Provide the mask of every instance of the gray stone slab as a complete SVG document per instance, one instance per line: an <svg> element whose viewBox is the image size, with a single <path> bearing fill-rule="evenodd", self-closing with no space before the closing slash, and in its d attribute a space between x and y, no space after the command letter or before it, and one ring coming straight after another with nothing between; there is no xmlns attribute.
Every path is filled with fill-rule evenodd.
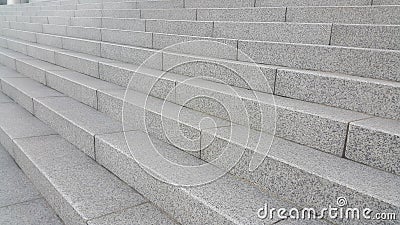
<svg viewBox="0 0 400 225"><path fill-rule="evenodd" d="M270 220L260 221L254 214L258 209L258 203L268 202L272 205L281 206L285 205L275 199L268 196L256 188L231 176L226 176L209 184L193 188L185 188L177 186L173 186L160 181L151 176L141 169L137 163L133 160L127 148L123 133L106 135L96 137L96 144L98 152L98 162L120 177L129 184L132 185L140 192L165 211L169 213L181 223L206 224L212 221L219 224L230 223L238 223L249 224L253 223L262 224L267 224L272 222ZM186 165L200 162L176 149L154 139L153 143L164 157L182 164ZM126 134L129 141L137 139L147 140L147 135L140 132L130 132ZM142 149L151 152L152 146L145 143L138 143L138 145L134 144L131 147ZM214 171L210 170L211 173L218 171L218 168Z"/></svg>
<svg viewBox="0 0 400 225"><path fill-rule="evenodd" d="M101 42L82 39L72 38L66 37L62 39L63 47L63 49L69 50L73 51L87 54L96 56L100 56L101 52L100 43Z"/></svg>
<svg viewBox="0 0 400 225"><path fill-rule="evenodd" d="M33 113L33 99L39 98L50 97L62 96L64 95L39 83L29 78L4 78L1 82L2 87L2 91L24 108L31 113Z"/></svg>
<svg viewBox="0 0 400 225"><path fill-rule="evenodd" d="M123 122L125 130L140 130L149 132L153 136L169 143L173 144L177 147L198 156L200 145L200 133L202 129L217 126L224 126L229 125L229 122L215 117L181 107L175 104L165 101L134 91L129 90L124 98L125 94L125 90L107 90L105 91L99 91L99 110L118 120ZM202 120L207 117L213 118L214 123L202 123Z"/></svg>
<svg viewBox="0 0 400 225"><path fill-rule="evenodd" d="M139 9L162 9L179 8L183 8L184 6L184 1L182 0L156 0L152 1L138 1L136 7Z"/></svg>
<svg viewBox="0 0 400 225"><path fill-rule="evenodd" d="M250 89L267 93L272 93L274 85L277 67L272 66L258 65L254 63L246 63L234 61L211 59L206 58L189 56L171 53L163 53L163 70L173 73L180 74L193 78L194 77L213 80L213 81L247 89ZM189 44L185 47L189 50L194 48Z"/></svg>
<svg viewBox="0 0 400 225"><path fill-rule="evenodd" d="M170 52L174 52L193 55L199 56L219 58L235 60L237 59L237 40L232 39L216 38L199 37L183 35L165 34L157 33L153 33L153 48L160 49Z"/></svg>
<svg viewBox="0 0 400 225"><path fill-rule="evenodd" d="M71 37L86 39L100 41L101 39L101 29L97 28L85 27L71 26L67 26L67 31L66 31L68 36Z"/></svg>
<svg viewBox="0 0 400 225"><path fill-rule="evenodd" d="M94 108L97 109L97 90L102 89L122 89L122 87L91 77L86 75L71 71L55 71L46 73L47 82L47 86L59 91L73 98Z"/></svg>
<svg viewBox="0 0 400 225"><path fill-rule="evenodd" d="M35 32L39 32L39 33L43 31L43 29L42 24L38 23L34 23L16 22L10 22L10 28L18 30L28 31Z"/></svg>
<svg viewBox="0 0 400 225"><path fill-rule="evenodd" d="M399 151L400 147L400 124L398 121L379 118L372 118L370 119L357 121L350 124L348 141L346 147L345 156L350 159L370 166L374 167L399 175L400 171L399 165L400 157Z"/></svg>
<svg viewBox="0 0 400 225"><path fill-rule="evenodd" d="M75 11L75 17L102 17L102 10L100 9L80 9Z"/></svg>
<svg viewBox="0 0 400 225"><path fill-rule="evenodd" d="M48 17L42 16L31 16L30 18L30 22L33 23L47 24L49 22Z"/></svg>
<svg viewBox="0 0 400 225"><path fill-rule="evenodd" d="M255 6L258 7L262 6L266 7L275 6L344 6L371 5L371 2L368 0L334 0L336 1L328 0L257 0Z"/></svg>
<svg viewBox="0 0 400 225"><path fill-rule="evenodd" d="M45 34L41 34L37 33L36 35L37 39L37 43L41 44L45 44L53 47L62 48L62 37L53 35Z"/></svg>
<svg viewBox="0 0 400 225"><path fill-rule="evenodd" d="M26 43L19 40L7 39L7 48L13 51L27 55L27 50Z"/></svg>
<svg viewBox="0 0 400 225"><path fill-rule="evenodd" d="M17 38L26 41L32 42L36 42L36 34L32 32L27 31L15 30L4 30L3 28L3 34L7 36L13 38Z"/></svg>
<svg viewBox="0 0 400 225"><path fill-rule="evenodd" d="M197 20L196 17L196 9L188 9L184 8L186 9L147 9L141 10L141 18L144 19L157 19L176 20Z"/></svg>
<svg viewBox="0 0 400 225"><path fill-rule="evenodd" d="M365 6L351 7L289 7L287 13L287 22L294 22L313 23L317 22L324 23L331 23L329 22L352 24L400 24L400 20L397 16L400 12L400 6L383 6L377 7Z"/></svg>
<svg viewBox="0 0 400 225"><path fill-rule="evenodd" d="M371 4L376 5L397 5L400 3L396 0L376 0Z"/></svg>
<svg viewBox="0 0 400 225"><path fill-rule="evenodd" d="M271 65L278 65L296 68L343 73L351 75L388 80L399 81L398 72L400 68L400 53L397 51L390 51L367 49L312 45L301 45L280 43L262 42L239 41L239 50L248 55L246 57L239 53L239 60L244 60L249 61L249 57L256 62ZM266 51L270 54L265 54Z"/></svg>
<svg viewBox="0 0 400 225"><path fill-rule="evenodd" d="M63 223L57 216L51 208L44 199L36 199L38 200L30 201L2 208L0 208L0 223L4 224L15 225L28 225L32 224L53 225L62 225Z"/></svg>
<svg viewBox="0 0 400 225"><path fill-rule="evenodd" d="M61 67L42 61L38 60L26 59L21 59L16 61L16 70L20 73L29 77L43 84L46 84L46 80L45 75L46 71L57 71L64 70L66 69Z"/></svg>
<svg viewBox="0 0 400 225"><path fill-rule="evenodd" d="M102 41L114 43L119 44L129 45L141 47L152 48L153 40L153 34L148 32L133 31L119 30L102 29L101 32L101 37Z"/></svg>
<svg viewBox="0 0 400 225"><path fill-rule="evenodd" d="M122 130L121 122L116 121L92 108L71 98L65 97L58 97L54 98L50 98L34 100L34 115L46 123L66 139L92 158L95 158L94 147L94 136L98 134L117 132Z"/></svg>
<svg viewBox="0 0 400 225"><path fill-rule="evenodd" d="M25 76L17 72L16 71L0 65L0 79L2 79L8 77L25 77Z"/></svg>
<svg viewBox="0 0 400 225"><path fill-rule="evenodd" d="M282 7L278 7L274 8L270 7L268 8L237 8L227 9L223 8L215 9L197 9L197 20L202 21L229 21L252 22L285 22L286 8Z"/></svg>
<svg viewBox="0 0 400 225"><path fill-rule="evenodd" d="M212 37L213 29L213 22L193 21L178 21L158 20L146 20L146 32L162 33L175 34L195 36Z"/></svg>
<svg viewBox="0 0 400 225"><path fill-rule="evenodd" d="M0 207L2 207L19 203L39 198L40 194L36 191L32 184L18 167L10 155L6 151L1 145L0 148L0 173L2 177L0 183L1 187L0 196Z"/></svg>
<svg viewBox="0 0 400 225"><path fill-rule="evenodd" d="M129 30L138 31L145 31L146 27L145 24L145 20L136 19L132 18L102 18L102 28L113 29Z"/></svg>
<svg viewBox="0 0 400 225"><path fill-rule="evenodd" d="M55 52L54 48L45 45L29 44L27 46L26 44L27 51L27 55L28 55L36 59L38 59L54 64L55 62Z"/></svg>
<svg viewBox="0 0 400 225"><path fill-rule="evenodd" d="M82 73L95 77L99 77L98 71L98 67L99 63L98 58L89 56L84 54L81 54L73 52L66 51L64 52L56 52L55 59L56 57L56 64L63 67Z"/></svg>
<svg viewBox="0 0 400 225"><path fill-rule="evenodd" d="M94 27L99 28L102 26L102 18L100 17L71 17L70 20L70 25L73 26Z"/></svg>
<svg viewBox="0 0 400 225"><path fill-rule="evenodd" d="M191 0L186 0L185 3L185 7L190 8L231 8L250 7L254 7L254 0L227 0L221 1L205 0L201 1Z"/></svg>
<svg viewBox="0 0 400 225"><path fill-rule="evenodd" d="M57 25L68 25L72 24L70 22L70 17L53 16L50 16L46 18L48 18L47 24L48 22L48 24ZM45 27L44 25L43 27Z"/></svg>
<svg viewBox="0 0 400 225"><path fill-rule="evenodd" d="M103 17L108 17L125 18L140 18L140 10L132 9L127 8L127 9L114 10L106 9L102 10L103 14Z"/></svg>
<svg viewBox="0 0 400 225"><path fill-rule="evenodd" d="M15 157L14 150L14 146L13 139L28 137L54 134L55 132L36 118L34 116L17 104L13 103L2 103L0 109L0 128L0 139L1 145L3 145L12 156Z"/></svg>
<svg viewBox="0 0 400 225"><path fill-rule="evenodd" d="M64 25L47 24L43 24L43 33L49 34L60 35L65 36L66 34L66 27L68 26Z"/></svg>
<svg viewBox="0 0 400 225"><path fill-rule="evenodd" d="M29 60L33 59L33 58L17 52L10 50L2 48L0 50L0 63L13 70L16 70L16 63L17 59L20 60Z"/></svg>
<svg viewBox="0 0 400 225"><path fill-rule="evenodd" d="M150 49L137 47L133 47L124 45L111 44L105 43L101 43L101 56L108 59L117 60L123 62L132 63L136 65L141 65L152 68L157 69L162 69L162 54L158 51Z"/></svg>
<svg viewBox="0 0 400 225"><path fill-rule="evenodd" d="M247 40L253 40L279 42L296 43L315 44L328 45L330 40L331 28L331 24L311 24L289 23L255 23L233 22L214 22L213 37Z"/></svg>
<svg viewBox="0 0 400 225"><path fill-rule="evenodd" d="M327 73L302 70L297 70L283 69L278 71L276 82L275 93L281 96L298 99L305 101L319 103L351 110L393 119L400 120L399 109L399 101L397 97L400 93L400 86L397 82L393 82L349 76L341 74Z"/></svg>
<svg viewBox="0 0 400 225"><path fill-rule="evenodd" d="M114 225L135 224L178 224L171 220L165 213L161 211L150 203L147 203L142 205L127 209L121 212L114 213L106 216L88 221L88 225Z"/></svg>
<svg viewBox="0 0 400 225"><path fill-rule="evenodd" d="M103 4L103 8L106 9L136 9L137 7L137 1L127 1L123 2L104 2Z"/></svg>
<svg viewBox="0 0 400 225"><path fill-rule="evenodd" d="M400 26L380 25L339 25L334 24L332 30L332 34L331 45L367 48L384 49L400 50Z"/></svg>
<svg viewBox="0 0 400 225"><path fill-rule="evenodd" d="M66 224L86 224L86 221L95 218L137 205L145 202L144 198L126 184L120 180L58 135L38 137L26 139L20 139L15 142L19 149L17 156L22 168L27 175L38 188L40 192Z"/></svg>

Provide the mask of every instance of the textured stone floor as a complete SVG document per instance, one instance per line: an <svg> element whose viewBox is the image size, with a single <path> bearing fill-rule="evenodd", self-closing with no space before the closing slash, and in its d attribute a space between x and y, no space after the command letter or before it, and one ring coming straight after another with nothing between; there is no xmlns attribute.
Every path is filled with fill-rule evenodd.
<svg viewBox="0 0 400 225"><path fill-rule="evenodd" d="M9 225L59 225L63 224L55 213L37 191L34 187L4 148L0 144L0 220L0 224Z"/></svg>

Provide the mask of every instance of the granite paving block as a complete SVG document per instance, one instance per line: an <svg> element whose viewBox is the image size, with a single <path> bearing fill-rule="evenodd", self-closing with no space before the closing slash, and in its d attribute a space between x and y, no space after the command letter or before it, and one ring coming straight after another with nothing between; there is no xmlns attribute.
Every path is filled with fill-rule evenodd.
<svg viewBox="0 0 400 225"><path fill-rule="evenodd" d="M171 53L163 53L163 70L173 73L181 74L192 78L194 77L208 79L213 81L235 86L259 91L267 93L272 93L274 85L277 67L272 66L258 65L254 63L246 63L234 61L220 60L209 59L205 58L188 56ZM190 43L188 46L191 47Z"/></svg>
<svg viewBox="0 0 400 225"><path fill-rule="evenodd" d="M397 5L400 3L396 0L373 0L375 1L371 3L374 5Z"/></svg>
<svg viewBox="0 0 400 225"><path fill-rule="evenodd" d="M83 27L71 26L67 26L67 30L66 32L69 37L81 38L84 39L95 40L100 41L101 39L101 29L97 28Z"/></svg>
<svg viewBox="0 0 400 225"><path fill-rule="evenodd" d="M47 23L53 25L68 25L72 24L70 22L70 17L53 16L49 16L48 18L47 16L48 20ZM45 27L44 25L43 27Z"/></svg>
<svg viewBox="0 0 400 225"><path fill-rule="evenodd" d="M166 34L155 33L153 36L153 48L160 49L170 52L174 52L200 56L220 58L236 60L237 58L237 40L232 39L216 38L199 37L182 35Z"/></svg>
<svg viewBox="0 0 400 225"><path fill-rule="evenodd" d="M45 24L49 23L48 17L42 16L31 16L30 18L30 22L33 23Z"/></svg>
<svg viewBox="0 0 400 225"><path fill-rule="evenodd" d="M75 17L102 17L102 10L100 9L80 9L75 11Z"/></svg>
<svg viewBox="0 0 400 225"><path fill-rule="evenodd" d="M145 202L144 198L126 184L120 180L65 140L56 134L52 136L36 137L32 138L15 140L19 150L17 157L21 163L22 168L27 175L38 188L40 192L66 224L85 224L88 220L99 217L137 205Z"/></svg>
<svg viewBox="0 0 400 225"><path fill-rule="evenodd" d="M178 83L176 90L176 102L180 105L240 124L258 130L264 131L271 134L327 152L340 156L342 156L344 150L348 123L355 120L360 119L367 118L367 115L320 105L303 102L284 98L263 93L257 93L240 89L235 89L229 86L198 79Z"/></svg>
<svg viewBox="0 0 400 225"><path fill-rule="evenodd" d="M102 9L103 7L101 3L89 3L85 4L77 4L77 8L78 10L87 9Z"/></svg>
<svg viewBox="0 0 400 225"><path fill-rule="evenodd" d="M40 13L40 15L47 16L56 16L67 17L71 17L71 19L74 15L74 12L76 11L72 10L46 10L48 11L42 10Z"/></svg>
<svg viewBox="0 0 400 225"><path fill-rule="evenodd" d="M165 213L161 211L150 203L145 203L145 204L133 207L120 212L115 213L99 218L88 221L88 225L114 225L135 224L158 224L162 225L169 224L178 224L170 219Z"/></svg>
<svg viewBox="0 0 400 225"><path fill-rule="evenodd" d="M281 96L298 99L305 101L319 103L351 110L393 119L400 119L399 110L399 105L400 85L396 82L387 81L348 76L341 74L327 73L312 71L301 70L279 69L277 75L275 93Z"/></svg>
<svg viewBox="0 0 400 225"><path fill-rule="evenodd" d="M45 75L46 71L57 71L64 70L66 69L43 61L31 59L20 59L16 61L16 70L20 73L33 79L43 84L46 84L46 79Z"/></svg>
<svg viewBox="0 0 400 225"><path fill-rule="evenodd" d="M140 18L141 12L140 10L132 9L127 8L127 9L114 10L106 9L102 10L103 14L103 17L108 17L125 18Z"/></svg>
<svg viewBox="0 0 400 225"><path fill-rule="evenodd" d="M8 49L21 53L27 55L27 48L25 43L19 40L17 41L18 40L7 39L7 43Z"/></svg>
<svg viewBox="0 0 400 225"><path fill-rule="evenodd" d="M201 1L193 0L185 0L185 7L188 8L231 8L250 7L254 7L254 0L225 0L221 1L205 0Z"/></svg>
<svg viewBox="0 0 400 225"><path fill-rule="evenodd" d="M16 103L2 103L0 109L0 140L1 144L5 147L12 157L15 157L14 150L14 146L13 139L28 137L54 134L55 132L36 118L31 114Z"/></svg>
<svg viewBox="0 0 400 225"><path fill-rule="evenodd" d="M33 58L29 56L13 51L8 49L0 48L0 63L11 69L16 70L16 61L19 60L32 60Z"/></svg>
<svg viewBox="0 0 400 225"><path fill-rule="evenodd" d="M62 37L53 35L46 34L42 34L38 33L36 35L37 39L37 43L41 44L45 44L49 46L60 48L62 48Z"/></svg>
<svg viewBox="0 0 400 225"><path fill-rule="evenodd" d="M172 215L180 223L206 224L213 222L220 224L230 223L257 224L269 224L275 222L270 220L261 221L255 216L258 209L258 204L268 202L277 207L287 205L274 198L267 195L248 183L238 180L232 176L227 175L211 183L197 187L189 188L169 185L156 179L143 171L132 157L126 145L125 137L122 133L113 134L98 136L96 138L96 143L98 147L98 162L117 175L129 184L134 186L137 190L161 208ZM148 152L147 156L152 157L152 151L154 145L158 150L158 152L168 159L181 165L195 165L201 162L180 151L154 139L152 145L148 143L136 143L132 142L131 148ZM148 136L141 132L136 131L125 133L129 142L136 139L147 140ZM209 174L219 173L219 170L210 166ZM177 173L172 167L169 171ZM193 176L197 178L205 175ZM164 161L159 163L164 165Z"/></svg>
<svg viewBox="0 0 400 225"><path fill-rule="evenodd" d="M5 207L0 209L0 224L19 225L29 225L33 224L52 225L62 225L63 223L57 216L51 208L44 199L40 198L33 201L29 201Z"/></svg>
<svg viewBox="0 0 400 225"><path fill-rule="evenodd" d="M344 25L334 24L332 30L331 46L332 45L367 48L384 49L400 50L400 26L384 25Z"/></svg>
<svg viewBox="0 0 400 225"><path fill-rule="evenodd" d="M25 76L19 73L14 70L8 68L4 66L0 65L0 80L7 77L25 77Z"/></svg>
<svg viewBox="0 0 400 225"><path fill-rule="evenodd" d="M330 7L288 7L287 12L287 21L290 22L315 23L316 22L325 23L329 23L333 22L337 23L356 24L400 24L400 20L397 16L400 12L400 6L389 6L391 7L383 6L378 7L368 6L360 6L354 7L350 6L346 7Z"/></svg>
<svg viewBox="0 0 400 225"><path fill-rule="evenodd" d="M158 51L150 49L137 47L133 47L124 45L111 44L107 43L101 43L101 56L105 58L116 60L129 63L132 63L136 65L141 65L145 67L148 67L156 69L162 69L162 54Z"/></svg>
<svg viewBox="0 0 400 225"><path fill-rule="evenodd" d="M201 129L217 126L224 126L229 125L229 122L206 114L187 109L172 103L165 101L131 90L126 93L126 99L124 90L108 90L104 91L99 91L99 110L118 120L123 122L125 130L145 130L155 137L172 144L176 147L198 156L200 145L200 135ZM207 117L214 121L210 123L202 120Z"/></svg>
<svg viewBox="0 0 400 225"><path fill-rule="evenodd" d="M138 31L145 31L146 26L145 23L147 23L143 20L131 18L102 18L102 28L113 29L129 30Z"/></svg>
<svg viewBox="0 0 400 225"><path fill-rule="evenodd" d="M28 44L26 45L27 51L27 55L32 57L36 59L38 59L54 64L55 62L55 51L53 47L44 45L36 44Z"/></svg>
<svg viewBox="0 0 400 225"><path fill-rule="evenodd" d="M12 99L31 113L33 113L33 99L48 97L62 96L64 95L39 83L29 78L3 78L1 81L2 89L3 93L7 94Z"/></svg>
<svg viewBox="0 0 400 225"><path fill-rule="evenodd" d="M366 207L393 212L398 211L398 197L393 197L398 190L390 189L390 186L399 181L397 176L359 164L300 145L282 139L251 131L246 128L234 127L223 127L218 130L226 130L223 138L217 135L212 143L202 150L202 158L209 160L214 159L218 155L220 159L218 166L228 168L229 156L225 155L225 151L244 153L238 163L231 169L230 173L260 185L267 191L292 202L307 207L311 205L318 210L336 202L338 197L345 196L349 207ZM248 170L252 161L257 158L262 159L261 164L253 171ZM312 198L308 196L318 194L319 198ZM339 168L339 170L332 170L332 167ZM244 132L241 136L239 131ZM238 134L233 137L232 133ZM373 193L373 197L369 193Z"/></svg>
<svg viewBox="0 0 400 225"><path fill-rule="evenodd" d="M108 133L117 132L122 130L121 122L116 121L92 108L69 97L58 97L52 98L38 99L34 100L34 114L40 119L54 129L67 140L72 143L88 155L93 158L95 157L94 146L94 135Z"/></svg>
<svg viewBox="0 0 400 225"><path fill-rule="evenodd" d="M3 28L3 34L9 36L7 37L17 38L26 41L32 42L36 42L36 34L32 32L27 31L15 30L4 30Z"/></svg>
<svg viewBox="0 0 400 225"><path fill-rule="evenodd" d="M100 48L100 43L101 42L82 39L65 37L66 38L62 38L63 48L64 49L73 51L78 52L89 54L89 55L100 56Z"/></svg>
<svg viewBox="0 0 400 225"><path fill-rule="evenodd" d="M43 29L42 24L33 23L15 22L10 22L10 28L18 30L21 30L35 32L39 32L39 33L43 31Z"/></svg>
<svg viewBox="0 0 400 225"><path fill-rule="evenodd" d="M137 7L137 1L126 1L122 2L104 2L103 4L103 8L106 9L136 9Z"/></svg>
<svg viewBox="0 0 400 225"><path fill-rule="evenodd" d="M70 25L73 26L91 27L101 28L102 24L102 18L100 17L71 17L70 20Z"/></svg>
<svg viewBox="0 0 400 225"><path fill-rule="evenodd" d="M186 9L147 9L141 10L141 17L139 18L146 19L156 19L177 20L197 20L196 17L196 9L188 9L184 8Z"/></svg>
<svg viewBox="0 0 400 225"><path fill-rule="evenodd" d="M286 7L270 7L268 8L238 8L226 9L222 8L216 9L197 9L197 20L202 21L229 21L252 22L285 22Z"/></svg>
<svg viewBox="0 0 400 225"><path fill-rule="evenodd" d="M371 2L368 0L334 0L336 1L328 0L256 0L256 2L255 6L257 7L261 7L282 6L360 6L371 5Z"/></svg>
<svg viewBox="0 0 400 225"><path fill-rule="evenodd" d="M213 22L195 21L179 21L157 20L146 20L146 31L148 32L161 33L176 34L193 36L212 37L213 29Z"/></svg>
<svg viewBox="0 0 400 225"><path fill-rule="evenodd" d="M389 80L400 81L398 74L400 67L400 53L397 51L390 51L342 47L311 45L302 45L279 43L245 41L239 41L239 49L248 55L254 61L260 63L285 66L294 68L307 69L321 71L336 72L365 77ZM247 58L239 54L239 60L244 60L249 61L249 58ZM269 55L264 53L269 51Z"/></svg>
<svg viewBox="0 0 400 225"><path fill-rule="evenodd" d="M101 32L101 39L102 41L114 43L119 44L136 46L141 47L152 48L152 42L153 34L148 32L130 31L122 30L118 30L102 29Z"/></svg>
<svg viewBox="0 0 400 225"><path fill-rule="evenodd" d="M0 173L2 177L0 183L1 187L0 196L0 208L6 206L15 204L39 198L40 194L36 191L32 184L18 167L11 156L10 156L2 146L0 146Z"/></svg>
<svg viewBox="0 0 400 225"><path fill-rule="evenodd" d="M315 44L328 45L330 40L331 28L331 24L310 24L288 23L256 23L234 22L214 22L213 37L228 38L247 40L269 41L278 42L296 43Z"/></svg>
<svg viewBox="0 0 400 225"><path fill-rule="evenodd" d="M372 118L370 119L357 121L350 123L348 140L345 153L346 157L352 160L399 175L400 171L399 163L400 161L400 131L399 127L400 123L398 121L379 118Z"/></svg>
<svg viewBox="0 0 400 225"><path fill-rule="evenodd" d="M43 33L49 34L60 35L65 36L66 34L66 27L68 26L64 25L47 24L43 24Z"/></svg>
<svg viewBox="0 0 400 225"><path fill-rule="evenodd" d="M47 86L48 86L69 96L96 109L97 109L97 90L102 89L122 89L122 87L103 81L99 79L95 78L79 73L72 71L55 71L46 73L47 82Z"/></svg>
<svg viewBox="0 0 400 225"><path fill-rule="evenodd" d="M136 7L139 9L162 9L179 8L183 8L185 3L183 0L155 0L153 1L138 1Z"/></svg>
<svg viewBox="0 0 400 225"><path fill-rule="evenodd" d="M87 55L68 51L63 51L65 52L56 52L55 56L56 62L57 65L76 71L82 73L95 77L99 77L98 71L98 67L99 63L98 58L94 57L91 57Z"/></svg>
<svg viewBox="0 0 400 225"><path fill-rule="evenodd" d="M139 68L140 67L130 64L126 63L108 62L101 62L99 65L99 69L100 79L103 80L116 84L120 86L127 87L131 79L135 74L135 73Z"/></svg>
<svg viewBox="0 0 400 225"><path fill-rule="evenodd" d="M19 22L30 23L30 16L19 16L18 18L17 16L17 21L15 22Z"/></svg>

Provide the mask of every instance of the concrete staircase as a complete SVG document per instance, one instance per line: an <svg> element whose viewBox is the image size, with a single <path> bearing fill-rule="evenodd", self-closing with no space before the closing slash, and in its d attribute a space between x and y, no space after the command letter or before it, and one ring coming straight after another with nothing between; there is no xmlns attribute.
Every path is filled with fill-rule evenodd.
<svg viewBox="0 0 400 225"><path fill-rule="evenodd" d="M325 217L321 220L307 221L276 218L258 219L258 210L266 204L272 208L323 208L336 205L338 198L346 197L347 207L370 208L375 212L400 213L400 0L142 0L136 1L64 0L0 6L0 90L0 141L65 224L340 224L398 224L399 220L344 220ZM155 147L164 158L182 165L193 166L210 163L206 173L190 174L158 161L152 153ZM214 175L220 179L200 185L172 185L162 180L165 171L178 183L181 179L202 180ZM142 160L155 162L159 167L144 169L132 154L132 148L142 154ZM254 170L248 169L258 159L259 166Z"/></svg>

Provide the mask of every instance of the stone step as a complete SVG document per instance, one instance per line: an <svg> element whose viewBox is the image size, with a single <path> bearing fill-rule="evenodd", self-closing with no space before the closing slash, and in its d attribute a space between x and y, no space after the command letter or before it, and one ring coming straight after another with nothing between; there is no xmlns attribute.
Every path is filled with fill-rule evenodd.
<svg viewBox="0 0 400 225"><path fill-rule="evenodd" d="M72 10L75 12L73 16L78 17L111 17L130 18L153 19L184 20L213 21L229 21L252 22L284 22L307 23L330 23L353 24L389 24L396 25L400 24L399 18L397 16L400 10L400 6L364 6L320 7L308 7L286 7L236 8L211 8L197 9L195 8L173 9L81 9L76 10L69 7L52 9L48 10L42 8L28 11L31 16L70 16ZM24 14L22 17L19 12L14 12L20 15L16 19L21 20L29 16ZM9 10L3 15L14 15ZM54 13L59 11L60 14Z"/></svg>
<svg viewBox="0 0 400 225"><path fill-rule="evenodd" d="M400 40L399 36L400 30L400 26L394 25L377 25L313 24L285 23L258 23L236 22L211 22L148 20L115 18L105 18L75 17L65 20L65 17L51 17L51 21L37 21L45 24L9 21L4 21L0 24L3 29L9 28L18 30L59 35L71 35L76 37L101 40L101 30L126 30L125 33L129 30L135 32L138 36L142 33L152 33L156 35L197 36L197 39L215 38L219 40L230 39L265 41L292 43L300 43L363 48L396 50L400 50ZM186 32L178 29L180 26L188 28ZM76 33L69 32L65 30L73 29ZM75 36L74 34L81 34L87 34L84 36ZM298 35L289 35L295 31ZM258 32L263 29L266 32ZM125 39L122 35L120 39ZM47 22L53 22L49 25Z"/></svg>
<svg viewBox="0 0 400 225"><path fill-rule="evenodd" d="M10 136L6 136L15 144L16 160L57 212L67 224L79 224L84 221L88 221L88 224L102 224L107 221L116 218L124 218L130 222L136 219L151 219L165 223L169 221L162 213L147 203L147 207L142 208L146 200L87 156L58 135L46 135L13 140ZM135 161L129 161L130 166L136 165L136 169L131 171L137 178L134 184L128 183L151 201L169 213L180 222L196 224L219 221L232 224L258 223L269 224L277 220L269 220L261 221L257 216L257 211L260 207L257 201L267 202L275 207L291 206L283 201L277 200L257 188L230 175L226 175L210 184L189 188L171 185L161 182L145 172L138 164L131 164ZM72 125L81 126L83 130L91 130L93 126L104 124L105 120L84 109L91 110L86 106L67 97L46 97L39 100L42 105L35 108L35 116L43 115L43 107L50 107L62 114L70 121L71 125L66 125L66 129ZM40 121L14 103L3 103L11 105L0 108L0 113L8 115L0 118L0 126L2 130L12 128L25 131L25 126L17 126L16 120L8 123L11 116L24 114L27 121ZM158 140L157 145L163 149L165 154L178 162L188 165L198 165L202 161ZM86 115L92 119L83 125L76 116L72 119L73 110L78 116ZM136 131L128 133L129 137L139 139L148 136L144 133ZM96 150L95 158L100 164L99 159L105 156L100 150L97 142L95 146ZM192 203L190 209L181 204L175 204L177 195L180 202ZM51 126L56 128L57 118L46 116L47 120L52 120ZM208 172L217 174L221 173L216 167L210 166ZM94 140L95 134L89 137L75 133L83 139ZM58 187L63 197L56 195L51 190ZM211 216L204 216L194 217L195 212ZM147 150L152 146L145 145L143 150ZM107 129L107 133L113 133L113 129ZM141 214L140 218L132 217ZM40 126L48 127L40 122ZM62 133L63 138L68 134ZM63 171L62 175L56 171ZM149 216L150 212L156 215ZM69 110L64 107L69 106ZM120 138L120 133L116 133ZM66 178L70 182L65 182ZM60 203L64 207L59 207ZM57 166L58 170L54 170ZM143 215L148 210L150 211Z"/></svg>
<svg viewBox="0 0 400 225"><path fill-rule="evenodd" d="M13 129L15 133L24 133L29 128L51 130L47 126L15 103L3 103L0 108L0 129L7 132L4 138L6 142L13 143L12 149L14 153L14 158L18 165L30 179L41 194L60 217L65 224L99 224L103 221L124 216L127 223L139 220L149 220L142 223L161 221L165 223L174 224L166 215L150 204L147 200L125 183L55 133L51 135L41 134L35 131L22 138L18 138L7 130ZM16 118L26 122L25 126L16 120ZM141 218L137 218L138 214L142 214ZM150 217L150 212L154 213Z"/></svg>
<svg viewBox="0 0 400 225"><path fill-rule="evenodd" d="M395 82L356 77L342 74L336 74L276 67L209 59L198 57L192 57L168 53L163 53L163 70L185 75L191 77L203 76L208 77L212 74L213 78L233 86L269 93L274 93L283 96L310 102L319 103L397 120L398 102L392 100L398 91L399 85ZM40 55L35 54L47 48L28 43L21 43L29 46L27 53L23 49L22 53L78 71L126 87L132 74L139 67L135 66L119 66L102 58L79 54L58 49L51 49ZM72 46L68 50L82 51L88 46L90 50L89 54L93 54L138 65L145 59L156 52L152 51L146 54L146 49L110 44L104 45L100 54L100 44L89 45L91 42L86 41L81 44L73 39L63 39L64 47ZM213 64L224 65L229 68L234 68L235 72L214 66ZM198 63L190 65L190 62L199 61L210 62L198 67ZM193 46L187 46L186 52L197 53ZM16 42L7 41L14 44L9 46L15 50L20 50L19 45L14 47ZM332 92L331 87L334 83L339 92ZM378 88L383 92L372 91L371 86ZM119 54L113 54L113 49L118 49ZM369 98L363 98L364 94L369 92ZM160 64L161 59L156 59L154 63ZM182 64L189 64L182 67L174 67ZM211 55L208 51L201 54L205 55ZM76 66L80 64L88 66L85 67ZM232 79L239 75L241 79ZM264 74L258 77L253 74ZM258 71L257 66L259 66L262 72ZM153 63L146 63L149 67ZM304 88L290 88L300 86ZM44 43L49 44L45 38ZM161 65L154 67L160 69ZM97 53L92 53L97 48ZM110 77L109 74L117 74ZM178 50L186 49L182 47ZM243 83L243 79L248 83Z"/></svg>
<svg viewBox="0 0 400 225"><path fill-rule="evenodd" d="M197 79L181 82L185 78L177 76L166 76L161 81L156 81L157 77L163 75L148 69L149 74L141 73L134 73L139 82L128 86L145 94L134 93L136 97L124 104L136 107L132 111L136 118L140 118L141 113L145 111L143 102L148 94L191 108L236 123L249 126L257 130L262 130L313 148L339 156L344 155L346 137L349 131L348 126L354 121L365 119L369 116L314 104L307 103L259 93L237 89L239 97L226 86L208 81ZM71 71L48 71L46 75L46 85L59 91L107 114L117 120L122 121L122 102L124 98L125 88L115 85ZM30 96L36 98L44 95L57 96L57 94L48 91L32 92L31 89L41 89L36 85L22 82L17 78L6 78L2 80L3 91L29 110L34 108ZM172 104L163 105L164 101L153 99L155 107L151 112L155 112L164 107L170 107L172 112L179 111L179 107ZM167 141L168 137L163 137L158 126L156 130L147 131L161 139ZM187 100L196 96L212 96L213 100L206 98L191 102ZM141 121L134 120L133 129L145 130L145 126L140 126ZM223 106L230 111L221 110L221 105L212 104L216 100L228 105ZM195 129L200 119L196 119L193 123L187 124ZM390 159L398 160L397 152L390 154ZM109 65L121 69L123 65L110 63ZM369 138L373 139L374 128L367 131L373 135ZM263 121L260 121L259 113L263 113ZM244 107L234 108L244 102ZM202 118L206 115L199 114L196 118ZM157 86L150 91L152 83ZM221 124L226 124L221 120L215 119ZM380 148L376 146L372 150L376 151ZM400 144L394 141L394 147ZM190 110L188 114L196 114ZM332 140L333 133L336 138ZM175 119L171 115L169 119ZM249 122L244 118L250 118ZM156 74L150 76L151 72ZM227 113L225 118L223 113ZM302 136L297 135L302 132ZM323 133L326 137L321 137Z"/></svg>

